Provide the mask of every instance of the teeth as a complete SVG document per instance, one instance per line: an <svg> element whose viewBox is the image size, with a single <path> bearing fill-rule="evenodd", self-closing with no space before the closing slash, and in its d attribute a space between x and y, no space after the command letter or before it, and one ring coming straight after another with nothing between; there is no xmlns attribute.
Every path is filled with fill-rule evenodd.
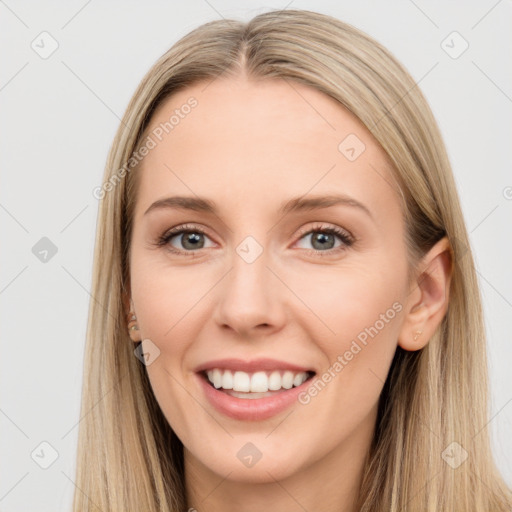
<svg viewBox="0 0 512 512"><path fill-rule="evenodd" d="M219 388L221 387L222 383L222 372L218 369L214 369L213 372L213 381L214 387Z"/></svg>
<svg viewBox="0 0 512 512"><path fill-rule="evenodd" d="M229 370L224 370L216 368L207 372L208 379L216 389L233 390L232 396L239 393L266 393L269 391L278 391L282 389L290 389L301 385L308 377L308 372L274 371L268 373L264 371L259 371L251 374L241 371L235 371L234 373Z"/></svg>
<svg viewBox="0 0 512 512"><path fill-rule="evenodd" d="M268 386L269 390L273 390L273 391L281 389L281 376L280 372L276 371L275 371L270 374L269 380L269 384Z"/></svg>
<svg viewBox="0 0 512 512"><path fill-rule="evenodd" d="M294 375L291 371L286 371L283 376L282 379L282 387L286 389L290 389L293 387Z"/></svg>
<svg viewBox="0 0 512 512"><path fill-rule="evenodd" d="M222 380L222 388L228 390L233 389L233 375L231 371L228 370L223 373Z"/></svg>
<svg viewBox="0 0 512 512"><path fill-rule="evenodd" d="M251 380L250 392L268 392L268 380L267 376L265 372L257 372L252 375Z"/></svg>
<svg viewBox="0 0 512 512"><path fill-rule="evenodd" d="M293 386L296 387L300 385L304 382L304 379L302 378L302 374L296 374L293 379Z"/></svg>
<svg viewBox="0 0 512 512"><path fill-rule="evenodd" d="M233 378L233 390L237 391L250 392L250 378L249 374L239 371L235 371Z"/></svg>

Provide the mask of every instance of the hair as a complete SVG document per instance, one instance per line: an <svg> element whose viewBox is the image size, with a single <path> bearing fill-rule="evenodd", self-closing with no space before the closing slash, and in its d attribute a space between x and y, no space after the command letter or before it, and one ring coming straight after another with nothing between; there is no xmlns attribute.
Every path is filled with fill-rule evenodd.
<svg viewBox="0 0 512 512"><path fill-rule="evenodd" d="M137 169L125 166L136 151L157 107L170 95L193 84L244 74L251 80L282 79L307 85L337 100L364 124L387 154L402 197L408 250L411 267L443 236L449 239L453 262L448 310L437 330L423 350L405 351L398 346L380 397L374 437L367 455L357 509L363 512L436 511L510 511L512 496L493 460L488 431L488 385L486 343L481 301L472 253L447 153L434 117L416 82L388 50L359 30L332 17L310 11L288 10L265 12L246 22L225 19L206 23L181 38L151 68L138 87L122 119L107 160L102 191L97 224L92 285L84 366L84 377L73 510L83 512L99 508L104 511L137 510L148 512L175 512L187 510L182 445L165 418L155 398L144 365L135 357L126 326L126 294L129 287L129 252L137 184ZM443 458L443 453L455 441L469 453L466 461L454 469Z"/></svg>

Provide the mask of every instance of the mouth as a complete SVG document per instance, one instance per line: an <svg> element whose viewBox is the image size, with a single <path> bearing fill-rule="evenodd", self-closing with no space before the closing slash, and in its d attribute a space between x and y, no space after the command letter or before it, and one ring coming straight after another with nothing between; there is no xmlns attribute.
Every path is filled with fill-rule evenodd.
<svg viewBox="0 0 512 512"><path fill-rule="evenodd" d="M203 377L211 387L230 396L242 399L258 399L272 396L300 386L313 377L315 373L311 371L298 371L282 370L249 372L241 371L234 371L227 369L215 368L210 370L201 372Z"/></svg>
<svg viewBox="0 0 512 512"><path fill-rule="evenodd" d="M237 359L226 359L210 363L196 369L195 373L206 398L217 412L236 420L259 421L270 418L288 409L298 402L298 397L310 384L316 372L306 368L273 360L261 359L257 361L247 362Z"/></svg>

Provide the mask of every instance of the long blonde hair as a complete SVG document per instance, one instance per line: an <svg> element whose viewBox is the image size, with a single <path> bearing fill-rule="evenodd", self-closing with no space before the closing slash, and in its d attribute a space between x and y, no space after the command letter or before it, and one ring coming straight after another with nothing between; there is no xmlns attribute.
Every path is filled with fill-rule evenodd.
<svg viewBox="0 0 512 512"><path fill-rule="evenodd" d="M113 511L176 512L186 510L182 447L156 402L143 364L134 355L134 346L127 333L124 297L129 283L128 255L136 190L136 166L127 164L137 150L155 109L167 96L194 83L245 72L249 77L286 79L306 84L336 99L363 122L389 156L402 194L410 261L413 265L441 236L447 236L453 248L454 264L448 311L440 327L424 349L410 353L398 347L381 396L375 435L368 455L357 509L365 512L446 511L482 512L511 510L512 496L494 465L486 426L488 419L488 385L485 336L480 297L471 250L448 157L431 110L413 79L386 49L361 31L332 17L306 10L264 12L246 23L233 20L207 22L181 39L157 61L141 82L128 107L109 153L103 184L94 194L100 199L86 349L74 511ZM465 450L467 458L458 468L447 462L454 450L459 455Z"/></svg>

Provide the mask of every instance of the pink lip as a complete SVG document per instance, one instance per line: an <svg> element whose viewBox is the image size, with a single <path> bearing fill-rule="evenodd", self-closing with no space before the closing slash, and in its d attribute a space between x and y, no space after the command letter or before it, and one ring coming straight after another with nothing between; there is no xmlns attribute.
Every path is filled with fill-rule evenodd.
<svg viewBox="0 0 512 512"><path fill-rule="evenodd" d="M205 363L199 366L194 370L197 372L202 372L217 368L235 371L239 370L249 373L260 371L289 370L296 372L303 372L312 371L311 369L282 361L265 358L256 359L251 361L245 361L241 359L230 358L228 359L221 359Z"/></svg>
<svg viewBox="0 0 512 512"><path fill-rule="evenodd" d="M248 362L236 359L222 359L203 364L196 369L196 375L207 399L218 412L236 420L255 421L261 421L277 415L290 407L293 403L297 403L298 395L308 387L311 383L309 379L299 386L286 390L281 391L271 396L257 399L246 399L234 397L212 386L205 376L205 372L214 368L245 371L246 372L282 370L288 370L296 372L302 372L311 371L306 368L275 360L267 359L260 359Z"/></svg>
<svg viewBox="0 0 512 512"><path fill-rule="evenodd" d="M304 389L310 385L309 379L301 385L288 390L284 390L275 395L257 399L246 399L233 397L222 391L218 390L212 386L202 374L196 374L207 398L216 410L221 413L236 420L257 421L262 421L278 414L297 402L298 396Z"/></svg>

